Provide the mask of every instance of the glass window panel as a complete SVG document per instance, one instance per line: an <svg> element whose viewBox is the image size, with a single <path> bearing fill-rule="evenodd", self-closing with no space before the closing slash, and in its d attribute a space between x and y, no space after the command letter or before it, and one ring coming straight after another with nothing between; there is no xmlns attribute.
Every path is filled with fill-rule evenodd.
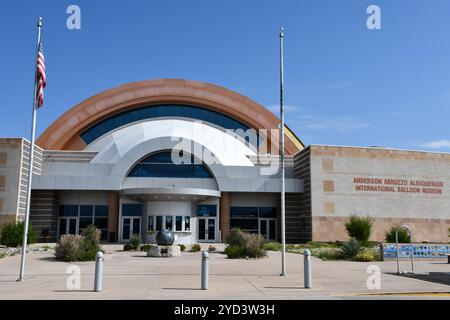
<svg viewBox="0 0 450 320"><path fill-rule="evenodd" d="M95 208L95 216L98 217L108 217L108 206L106 205L96 205Z"/></svg>
<svg viewBox="0 0 450 320"><path fill-rule="evenodd" d="M59 215L62 216L78 216L78 205L60 205L59 208Z"/></svg>
<svg viewBox="0 0 450 320"><path fill-rule="evenodd" d="M199 227L198 232L198 239L201 240L206 240L206 219L199 219L198 222Z"/></svg>
<svg viewBox="0 0 450 320"><path fill-rule="evenodd" d="M69 234L75 235L77 230L77 218L70 218L69 221Z"/></svg>
<svg viewBox="0 0 450 320"><path fill-rule="evenodd" d="M197 208L197 216L211 217L215 217L217 214L216 205L199 205Z"/></svg>
<svg viewBox="0 0 450 320"><path fill-rule="evenodd" d="M172 156L170 151L164 151L147 157L135 165L130 171L128 175L130 177L161 177L184 178L212 178L212 175L206 166L199 161L196 161L201 164L196 164L192 161L189 163L176 164L172 162Z"/></svg>
<svg viewBox="0 0 450 320"><path fill-rule="evenodd" d="M161 216L156 216L156 231L160 231L162 228L163 217Z"/></svg>
<svg viewBox="0 0 450 320"><path fill-rule="evenodd" d="M208 219L208 240L214 240L215 238L215 219Z"/></svg>
<svg viewBox="0 0 450 320"><path fill-rule="evenodd" d="M94 218L94 225L99 229L107 229L108 227L108 218L106 217L98 217Z"/></svg>
<svg viewBox="0 0 450 320"><path fill-rule="evenodd" d="M257 218L258 216L258 208L256 207L231 207L230 210L230 217L241 218Z"/></svg>
<svg viewBox="0 0 450 320"><path fill-rule="evenodd" d="M258 219L230 219L230 227L233 228L239 228L243 230L254 230L258 231Z"/></svg>
<svg viewBox="0 0 450 320"><path fill-rule="evenodd" d="M80 217L92 217L93 215L94 207L91 205L80 205Z"/></svg>
<svg viewBox="0 0 450 320"><path fill-rule="evenodd" d="M259 210L259 217L262 218L276 218L277 212L277 211L276 207L260 207Z"/></svg>
<svg viewBox="0 0 450 320"><path fill-rule="evenodd" d="M141 232L140 223L140 219L138 218L134 218L133 221L133 234L138 234L139 236Z"/></svg>
<svg viewBox="0 0 450 320"><path fill-rule="evenodd" d="M172 105L147 106L125 111L116 115L110 117L98 123L84 131L80 136L85 143L89 144L103 135L121 126L134 122L142 120L160 117L170 117L174 118L179 117L187 117L208 122L219 126L225 129L236 129L241 128L245 131L250 127L232 118L217 112L199 107L187 105Z"/></svg>
<svg viewBox="0 0 450 320"><path fill-rule="evenodd" d="M128 240L130 237L131 223L131 219L129 218L124 218L123 221L123 239Z"/></svg>
<svg viewBox="0 0 450 320"><path fill-rule="evenodd" d="M176 216L175 219L175 230L178 231L182 231L182 223L183 217L181 216Z"/></svg>
<svg viewBox="0 0 450 320"><path fill-rule="evenodd" d="M63 235L66 234L67 230L66 231L67 227L67 219L63 218L60 219L59 228L59 235Z"/></svg>
<svg viewBox="0 0 450 320"><path fill-rule="evenodd" d="M165 219L165 228L169 230L172 230L173 226L173 217L171 216L166 216Z"/></svg>
<svg viewBox="0 0 450 320"><path fill-rule="evenodd" d="M93 224L93 218L91 217L80 217L79 220L79 229L84 229L88 226Z"/></svg>
<svg viewBox="0 0 450 320"><path fill-rule="evenodd" d="M141 204L123 204L122 207L122 216L140 216L142 215L143 205Z"/></svg>
<svg viewBox="0 0 450 320"><path fill-rule="evenodd" d="M185 231L190 231L190 216L186 216L184 217L185 225Z"/></svg>
<svg viewBox="0 0 450 320"><path fill-rule="evenodd" d="M269 239L275 240L274 239L276 238L276 221L274 220L269 220Z"/></svg>

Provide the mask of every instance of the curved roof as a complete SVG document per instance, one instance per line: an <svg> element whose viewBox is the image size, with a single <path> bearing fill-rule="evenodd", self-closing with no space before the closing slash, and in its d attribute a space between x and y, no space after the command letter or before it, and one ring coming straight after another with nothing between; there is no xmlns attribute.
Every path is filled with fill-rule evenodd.
<svg viewBox="0 0 450 320"><path fill-rule="evenodd" d="M105 91L87 99L69 110L59 118L45 130L36 142L40 147L49 150L83 150L86 146L85 142L79 137L81 133L99 122L111 116L137 107L175 103L195 105L221 113L233 118L255 129L274 129L279 127L280 120L271 112L263 106L248 98L230 90L211 84L189 80L171 79L162 79L158 80L149 80L127 84ZM293 155L304 147L301 141L289 130L286 130L285 149L288 154ZM271 138L274 143L279 138L274 134Z"/></svg>

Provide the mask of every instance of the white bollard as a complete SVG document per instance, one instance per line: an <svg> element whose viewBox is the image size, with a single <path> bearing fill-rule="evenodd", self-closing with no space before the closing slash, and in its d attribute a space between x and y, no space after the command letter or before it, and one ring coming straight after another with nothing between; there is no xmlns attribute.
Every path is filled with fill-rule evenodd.
<svg viewBox="0 0 450 320"><path fill-rule="evenodd" d="M311 254L310 250L306 249L303 254L304 254L304 287L307 288L312 288L312 279L311 260Z"/></svg>
<svg viewBox="0 0 450 320"><path fill-rule="evenodd" d="M102 290L103 267L103 262L104 258L103 257L103 253L100 251L98 251L96 255L95 272L94 291L97 292L101 292Z"/></svg>
<svg viewBox="0 0 450 320"><path fill-rule="evenodd" d="M201 289L204 290L208 290L208 272L209 274L208 265L209 255L207 251L203 251L202 254L201 276Z"/></svg>

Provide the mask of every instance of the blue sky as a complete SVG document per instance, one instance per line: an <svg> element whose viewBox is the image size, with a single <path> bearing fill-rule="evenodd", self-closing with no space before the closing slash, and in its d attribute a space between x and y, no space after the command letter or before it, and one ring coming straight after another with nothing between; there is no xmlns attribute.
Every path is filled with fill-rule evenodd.
<svg viewBox="0 0 450 320"><path fill-rule="evenodd" d="M99 92L125 83L147 79L166 78L184 78L214 83L236 91L253 99L278 113L278 29L282 24L285 28L285 99L287 107L286 122L305 143L366 146L376 145L396 148L450 151L450 18L450 0L421 1L417 0L353 0L239 1L235 0L97 1L18 1L3 2L1 6L0 33L2 41L0 56L2 75L0 79L0 137L29 136L35 56L36 17L40 15L44 18L43 40L48 80L45 105L38 113L38 134L72 106ZM72 3L81 7L81 30L67 30L66 25L66 9ZM371 4L380 5L382 30L370 30L366 27L367 7Z"/></svg>

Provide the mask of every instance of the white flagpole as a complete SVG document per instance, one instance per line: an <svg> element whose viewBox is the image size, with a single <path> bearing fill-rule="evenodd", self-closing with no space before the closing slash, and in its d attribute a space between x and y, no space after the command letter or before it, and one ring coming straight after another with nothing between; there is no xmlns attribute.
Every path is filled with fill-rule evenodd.
<svg viewBox="0 0 450 320"><path fill-rule="evenodd" d="M32 121L31 132L30 151L29 155L28 178L27 195L26 208L24 229L20 271L19 279L16 281L22 282L24 279L25 261L27 244L28 236L28 230L30 211L31 195L32 177L34 157L35 141L36 114L37 104L37 81L36 77L37 73L37 63L38 57L39 47L41 40L41 36L42 18L39 16L37 24L38 30L37 39L36 60L34 86L33 106L32 111Z"/></svg>
<svg viewBox="0 0 450 320"><path fill-rule="evenodd" d="M284 28L282 27L280 31L280 116L281 120L280 137L281 147L280 145L281 165L281 229L282 251L282 269L281 276L286 276L286 256L285 231L285 161L284 152L285 154L284 145L284 105L283 107L284 99L283 95L284 93L284 71L283 46Z"/></svg>

